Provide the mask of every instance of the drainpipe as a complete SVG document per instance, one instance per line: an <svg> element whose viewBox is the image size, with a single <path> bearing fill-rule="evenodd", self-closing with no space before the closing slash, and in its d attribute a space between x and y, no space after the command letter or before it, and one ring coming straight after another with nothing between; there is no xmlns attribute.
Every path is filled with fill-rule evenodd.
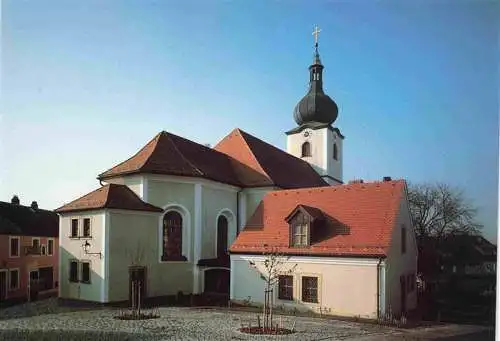
<svg viewBox="0 0 500 341"><path fill-rule="evenodd" d="M382 260L382 258L379 258L379 260L377 264L377 319L380 319L381 315L380 309L381 291L381 284L380 271Z"/></svg>
<svg viewBox="0 0 500 341"><path fill-rule="evenodd" d="M236 215L237 231L236 235L238 236L240 232L240 200L239 196L240 194L244 189L245 188L241 188L237 193L236 203L237 203Z"/></svg>

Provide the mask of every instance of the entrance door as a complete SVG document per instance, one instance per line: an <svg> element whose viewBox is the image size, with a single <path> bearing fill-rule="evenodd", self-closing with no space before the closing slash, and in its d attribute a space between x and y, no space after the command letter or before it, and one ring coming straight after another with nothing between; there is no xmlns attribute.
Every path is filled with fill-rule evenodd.
<svg viewBox="0 0 500 341"><path fill-rule="evenodd" d="M33 270L31 271L30 272L29 285L29 289L30 301L34 301L37 300L38 296L39 286L39 271L37 270Z"/></svg>
<svg viewBox="0 0 500 341"><path fill-rule="evenodd" d="M53 267L44 267L39 269L39 278L40 276L39 288L41 291L44 290L48 290L52 289L54 285L53 276Z"/></svg>
<svg viewBox="0 0 500 341"><path fill-rule="evenodd" d="M401 304L401 314L407 313L406 312L406 295L407 297L406 290L406 285L405 276L401 276L400 279L400 290L401 298L400 296Z"/></svg>
<svg viewBox="0 0 500 341"><path fill-rule="evenodd" d="M7 271L4 271L0 270L0 303L5 300L6 300L7 296Z"/></svg>
<svg viewBox="0 0 500 341"><path fill-rule="evenodd" d="M225 269L210 269L205 271L204 275L205 279L204 284L205 285L204 290L205 293L213 293L229 295L229 291L230 271Z"/></svg>
<svg viewBox="0 0 500 341"><path fill-rule="evenodd" d="M129 270L129 299L131 307L136 308L140 301L141 307L146 296L146 267L130 267Z"/></svg>

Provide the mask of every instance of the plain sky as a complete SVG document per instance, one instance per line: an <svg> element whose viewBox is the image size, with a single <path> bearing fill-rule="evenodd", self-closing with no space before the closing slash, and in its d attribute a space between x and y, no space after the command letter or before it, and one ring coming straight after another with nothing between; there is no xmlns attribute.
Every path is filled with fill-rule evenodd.
<svg viewBox="0 0 500 341"><path fill-rule="evenodd" d="M322 30L319 40L326 92L337 102L341 111L335 124L344 133L344 181L356 178L379 180L384 176L404 178L413 183L443 182L464 190L465 195L478 209L478 216L487 237L497 239L498 177L499 3L493 0L407 1L173 1L101 1L3 0L2 20L0 200L7 201L16 193L27 206L35 199L41 208L54 209L98 187L97 175L131 156L159 132L163 130L203 143L215 144L236 126L285 150L285 132L296 126L292 116L294 106L307 91L309 66L313 55L313 27L317 24Z"/></svg>

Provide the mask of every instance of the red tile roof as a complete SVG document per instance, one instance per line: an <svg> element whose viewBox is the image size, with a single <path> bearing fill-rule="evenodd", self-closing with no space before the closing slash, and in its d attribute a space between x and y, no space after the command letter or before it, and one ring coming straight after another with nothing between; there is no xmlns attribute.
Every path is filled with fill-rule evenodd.
<svg viewBox="0 0 500 341"><path fill-rule="evenodd" d="M276 186L284 189L297 188L327 186L327 184L312 167L309 163L275 147L239 129L235 129L213 148L227 155L240 164L233 162L236 171L239 176L245 179L245 183L254 186ZM251 178L247 174L249 168L254 171Z"/></svg>
<svg viewBox="0 0 500 341"><path fill-rule="evenodd" d="M117 209L143 211L162 212L162 209L153 205L144 202L130 189L126 185L108 184L69 203L55 210L55 212L62 213L108 208L111 209Z"/></svg>
<svg viewBox="0 0 500 341"><path fill-rule="evenodd" d="M406 200L405 192L406 184L404 180L382 182L349 184L329 187L276 191L268 193L261 202L255 212L230 248L231 253L259 253L267 251L272 248L287 254L329 256L386 256L390 245L392 233L399 210L401 200ZM300 248L289 246L289 225L285 220L298 205L313 207L315 211L320 210L326 219L322 225L312 226L314 238L310 247Z"/></svg>
<svg viewBox="0 0 500 341"><path fill-rule="evenodd" d="M283 188L292 188L326 186L327 184L314 170L308 163L254 137L236 128L213 149L164 131L158 134L145 146L137 153L127 160L108 170L98 176L102 181L113 177L140 173L163 174L205 178L219 182L242 187L277 186Z"/></svg>
<svg viewBox="0 0 500 341"><path fill-rule="evenodd" d="M220 182L236 185L240 185L240 182L236 176L228 157L224 154L202 145L167 132L163 131L153 138L149 143L133 156L127 160L99 175L98 178L104 180L112 177L130 174L144 173L157 174L163 174L206 178Z"/></svg>

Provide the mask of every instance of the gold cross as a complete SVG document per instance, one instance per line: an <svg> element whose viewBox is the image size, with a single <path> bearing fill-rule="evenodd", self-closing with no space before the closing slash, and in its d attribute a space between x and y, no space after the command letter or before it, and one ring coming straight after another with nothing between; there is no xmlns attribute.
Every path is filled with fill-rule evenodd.
<svg viewBox="0 0 500 341"><path fill-rule="evenodd" d="M321 31L317 25L316 25L314 30L312 34L314 36L315 40L315 44L318 44L318 38L319 34Z"/></svg>

